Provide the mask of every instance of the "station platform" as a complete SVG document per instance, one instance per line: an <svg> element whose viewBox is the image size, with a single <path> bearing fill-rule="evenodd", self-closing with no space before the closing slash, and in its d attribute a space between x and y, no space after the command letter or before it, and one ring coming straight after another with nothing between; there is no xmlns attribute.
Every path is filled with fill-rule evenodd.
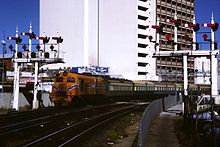
<svg viewBox="0 0 220 147"><path fill-rule="evenodd" d="M165 111L161 112L159 116L153 122L150 128L147 145L147 147L180 147L180 145L175 132L174 125L174 118L175 120L178 116L176 115L179 114L182 112L182 104L177 104L167 109L167 111Z"/></svg>

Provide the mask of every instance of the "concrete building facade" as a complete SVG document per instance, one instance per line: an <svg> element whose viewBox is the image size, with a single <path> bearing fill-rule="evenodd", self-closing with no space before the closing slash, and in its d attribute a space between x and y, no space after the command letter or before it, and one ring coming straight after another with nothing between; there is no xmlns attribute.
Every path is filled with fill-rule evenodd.
<svg viewBox="0 0 220 147"><path fill-rule="evenodd" d="M78 66L88 66L92 65L99 66L110 67L110 73L114 75L121 75L126 78L138 80L157 80L156 71L156 59L152 58L154 50L154 45L149 43L148 36L151 35L155 36L155 30L145 28L146 25L152 25L156 24L156 2L153 0L110 0L112 1L104 0L67 0L63 1L55 0L48 0L46 1L40 0L40 34L45 34L48 36L53 36L58 31L60 35L65 39L60 46L60 52L65 52L64 55L65 66L69 67ZM55 67L59 67L56 64Z"/></svg>
<svg viewBox="0 0 220 147"><path fill-rule="evenodd" d="M192 42L193 38L193 29L191 28L184 27L184 24L193 24L194 12L194 0L157 0L157 17L160 21L160 23L164 25L163 30L163 31L160 36L160 50L163 51L169 51L174 50L174 45L170 42L167 41L166 36L168 33L171 37L170 38L172 42L174 39L174 28L175 24L173 23L165 22L165 20L172 19L170 20L175 19L175 13L180 23L180 25L177 30L178 35L177 38L177 50L192 50L193 48ZM162 81L173 81L182 82L183 80L183 59L182 57L178 57L162 58L162 57L157 59L157 73L160 77ZM191 58L188 59L189 82L193 82L193 76L190 76L193 74L194 66L194 58L189 57Z"/></svg>
<svg viewBox="0 0 220 147"><path fill-rule="evenodd" d="M165 23L163 20L168 19L174 19L175 12L177 13L177 17L182 24L187 23L192 23L194 15L194 0L110 0L67 0L63 1L55 0L48 0L46 1L40 0L40 34L44 33L48 36L53 36L58 31L60 35L65 39L60 46L60 52L64 54L65 67L88 66L92 65L99 66L110 67L110 74L117 75L119 74L128 79L143 80L151 80L156 81L160 80L167 81L173 81L175 80L182 81L183 78L182 73L182 58L162 58L156 59L152 57L155 50L155 44L149 41L148 36L156 37L156 30L151 28L146 28L146 26L156 25L156 21L157 19L165 25L163 32L160 36L160 50L172 50L174 49L172 45L167 43L165 37L168 32L173 37L174 24ZM178 32L178 50L184 50L191 49L192 45L184 37L186 33L192 39L192 28L179 27ZM193 59L189 60L189 70L193 70ZM56 68L60 66L55 65Z"/></svg>

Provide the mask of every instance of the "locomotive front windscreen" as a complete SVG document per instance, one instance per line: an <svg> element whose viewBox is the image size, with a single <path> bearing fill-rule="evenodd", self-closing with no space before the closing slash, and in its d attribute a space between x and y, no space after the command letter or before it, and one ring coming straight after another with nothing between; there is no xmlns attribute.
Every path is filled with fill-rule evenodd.
<svg viewBox="0 0 220 147"><path fill-rule="evenodd" d="M75 82L75 78L71 77L68 77L67 80L67 82Z"/></svg>
<svg viewBox="0 0 220 147"><path fill-rule="evenodd" d="M55 81L56 82L63 82L63 77L57 77Z"/></svg>

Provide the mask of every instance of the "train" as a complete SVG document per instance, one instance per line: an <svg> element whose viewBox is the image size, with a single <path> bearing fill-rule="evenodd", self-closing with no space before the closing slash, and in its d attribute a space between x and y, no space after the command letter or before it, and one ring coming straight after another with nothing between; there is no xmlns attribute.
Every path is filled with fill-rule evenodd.
<svg viewBox="0 0 220 147"><path fill-rule="evenodd" d="M75 73L69 70L65 70L56 74L50 95L50 100L56 104L54 105L69 104L77 104L86 102L91 101L101 101L120 98L144 97L145 98L149 96L153 96L154 97L164 95L170 95L183 92L183 83L177 84L179 83L172 83L145 81L135 81L123 79L111 78L110 76L92 75L88 73L84 73L80 74L79 73ZM210 85L203 85L189 84L189 94L195 95L204 94L208 94L210 91Z"/></svg>

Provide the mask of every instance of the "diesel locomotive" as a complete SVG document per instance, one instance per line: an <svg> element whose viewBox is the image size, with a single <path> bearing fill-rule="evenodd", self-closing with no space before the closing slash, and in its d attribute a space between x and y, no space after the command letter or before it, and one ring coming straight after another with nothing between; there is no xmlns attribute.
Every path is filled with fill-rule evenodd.
<svg viewBox="0 0 220 147"><path fill-rule="evenodd" d="M89 74L80 74L72 72L68 70L59 72L55 77L55 80L52 86L52 91L50 95L50 99L56 104L76 104L85 102L90 100L95 101L101 101L107 99L118 97L146 96L151 95L166 95L178 93L183 91L183 84L171 83L156 82L144 81L133 81L129 80L121 79L110 78L109 76L96 76ZM206 94L210 92L210 85L201 85L189 84L189 94L195 94L204 93Z"/></svg>

